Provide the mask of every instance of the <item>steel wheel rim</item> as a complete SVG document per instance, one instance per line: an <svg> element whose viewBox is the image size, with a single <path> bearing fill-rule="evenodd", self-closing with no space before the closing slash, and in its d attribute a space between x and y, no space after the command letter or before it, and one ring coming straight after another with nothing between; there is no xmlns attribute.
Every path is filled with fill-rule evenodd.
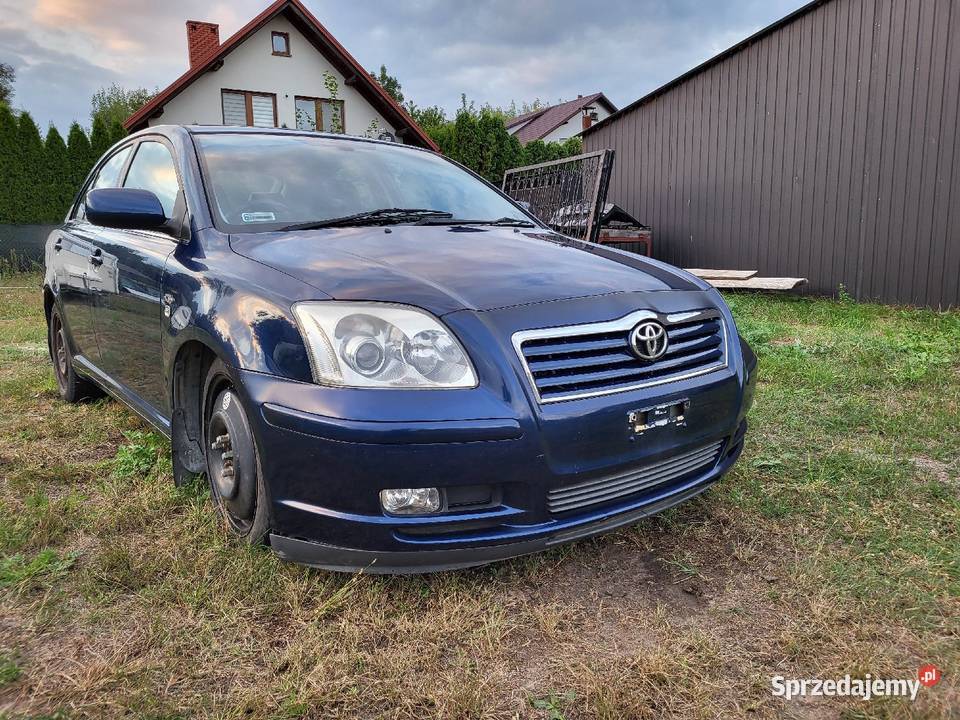
<svg viewBox="0 0 960 720"><path fill-rule="evenodd" d="M237 514L235 505L242 500L241 496L246 494L256 498L256 487L248 488L244 483L257 482L256 468L243 467L234 451L230 429L225 415L218 411L213 413L208 423L207 438L208 473L211 490L231 529L238 535L246 535L252 526L256 511L256 502L251 503L247 512L243 514Z"/></svg>
<svg viewBox="0 0 960 720"><path fill-rule="evenodd" d="M53 356L55 373L59 384L63 387L67 383L65 382L68 369L68 359L66 347L66 341L62 323L58 315L54 315L53 350Z"/></svg>

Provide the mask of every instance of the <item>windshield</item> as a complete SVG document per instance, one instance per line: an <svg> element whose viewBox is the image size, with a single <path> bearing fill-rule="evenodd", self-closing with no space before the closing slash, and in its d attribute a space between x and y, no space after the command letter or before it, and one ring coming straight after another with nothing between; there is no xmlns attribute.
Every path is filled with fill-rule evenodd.
<svg viewBox="0 0 960 720"><path fill-rule="evenodd" d="M461 168L433 154L397 146L311 136L268 134L200 134L196 136L214 216L230 232L272 231L286 226L346 217L388 208L414 208L449 213L452 218L484 221L526 217L517 207Z"/></svg>

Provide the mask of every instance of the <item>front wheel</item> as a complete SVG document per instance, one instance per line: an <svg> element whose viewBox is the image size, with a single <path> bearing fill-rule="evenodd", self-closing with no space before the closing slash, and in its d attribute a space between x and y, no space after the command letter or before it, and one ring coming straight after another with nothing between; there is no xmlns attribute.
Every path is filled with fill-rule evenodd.
<svg viewBox="0 0 960 720"><path fill-rule="evenodd" d="M207 472L214 504L232 534L251 544L263 543L269 531L269 501L262 475L255 441L241 401L222 363L218 361L211 368L206 382L205 447Z"/></svg>

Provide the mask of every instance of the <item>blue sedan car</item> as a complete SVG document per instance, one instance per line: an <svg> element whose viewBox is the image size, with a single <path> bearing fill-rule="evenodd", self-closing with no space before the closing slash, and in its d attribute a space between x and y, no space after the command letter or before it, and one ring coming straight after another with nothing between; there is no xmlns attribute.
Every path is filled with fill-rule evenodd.
<svg viewBox="0 0 960 720"><path fill-rule="evenodd" d="M626 525L697 495L728 471L742 450L757 364L719 293L697 278L660 262L558 235L476 175L434 153L387 143L283 130L158 126L125 138L98 161L65 222L47 240L44 292L50 351L61 396L71 403L104 391L125 403L171 439L175 481L206 473L214 504L231 532L249 543L267 543L285 559L330 569L381 572L422 572L471 566L529 553Z"/></svg>

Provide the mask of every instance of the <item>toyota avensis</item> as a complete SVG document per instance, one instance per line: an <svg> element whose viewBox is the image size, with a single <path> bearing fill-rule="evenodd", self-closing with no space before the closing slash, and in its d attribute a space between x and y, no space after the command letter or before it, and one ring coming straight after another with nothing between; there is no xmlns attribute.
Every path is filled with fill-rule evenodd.
<svg viewBox="0 0 960 720"><path fill-rule="evenodd" d="M94 168L67 219L47 240L44 292L50 351L61 396L70 403L106 390L171 439L175 481L206 472L214 504L231 532L251 543L266 542L285 559L331 569L382 572L421 572L483 564L611 530L693 497L728 472L742 450L757 363L718 292L694 276L663 263L558 235L479 177L432 152L362 139L278 130L165 126L142 131L115 145Z"/></svg>

